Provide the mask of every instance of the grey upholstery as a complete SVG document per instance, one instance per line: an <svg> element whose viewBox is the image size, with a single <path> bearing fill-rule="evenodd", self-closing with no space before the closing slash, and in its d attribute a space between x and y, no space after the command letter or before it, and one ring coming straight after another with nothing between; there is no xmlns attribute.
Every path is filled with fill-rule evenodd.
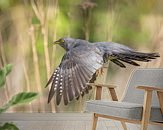
<svg viewBox="0 0 163 130"><path fill-rule="evenodd" d="M142 116L143 105L134 103L122 102L113 101L97 100L90 100L92 101L87 101L87 111L89 111L100 114L105 115L107 115L117 117L128 119L135 120L141 120ZM163 116L161 114L160 108L158 107L153 107L151 112L151 116L150 120L152 121L159 122L163 122Z"/></svg>
<svg viewBox="0 0 163 130"><path fill-rule="evenodd" d="M96 100L87 101L86 106L86 110L92 112L100 114L123 118L128 119L137 120L141 120L142 116L143 105L144 97L144 91L142 90L138 90L134 87L139 86L149 86L153 87L155 86L163 88L163 69L137 69L131 74L130 79L128 83L126 91L121 101L121 102L112 101ZM159 122L163 122L163 116L160 109L157 96L156 94L153 94L152 103L152 108L150 120L152 121Z"/></svg>

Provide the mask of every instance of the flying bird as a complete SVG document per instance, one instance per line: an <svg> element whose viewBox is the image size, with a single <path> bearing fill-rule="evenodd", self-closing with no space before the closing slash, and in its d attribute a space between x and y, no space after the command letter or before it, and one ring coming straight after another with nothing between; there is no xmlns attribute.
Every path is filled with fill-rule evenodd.
<svg viewBox="0 0 163 130"><path fill-rule="evenodd" d="M103 67L104 63L107 63L109 60L119 66L123 68L125 68L124 62L135 66L139 66L140 65L134 61L137 61L148 62L159 57L159 53L144 53L136 51L124 45L112 42L99 42L91 43L85 40L77 39L66 37L67 38L62 38L54 42L54 44L57 44L64 48L66 52L63 57L60 64L54 71L52 75L46 85L46 88L51 83L51 87L48 98L48 103L49 103L54 95L55 95L56 99L56 104L59 105L61 101L62 97L63 97L64 104L66 105L74 99L78 99L81 95L82 96L89 91L89 87L88 87L87 83L92 82L96 79L97 74L97 71Z"/></svg>

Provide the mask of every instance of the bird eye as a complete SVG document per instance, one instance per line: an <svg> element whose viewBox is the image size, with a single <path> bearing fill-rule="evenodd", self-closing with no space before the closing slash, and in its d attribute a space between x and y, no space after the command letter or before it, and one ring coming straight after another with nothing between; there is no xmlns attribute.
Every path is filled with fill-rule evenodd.
<svg viewBox="0 0 163 130"><path fill-rule="evenodd" d="M64 43L65 41L62 39L59 40L60 43Z"/></svg>

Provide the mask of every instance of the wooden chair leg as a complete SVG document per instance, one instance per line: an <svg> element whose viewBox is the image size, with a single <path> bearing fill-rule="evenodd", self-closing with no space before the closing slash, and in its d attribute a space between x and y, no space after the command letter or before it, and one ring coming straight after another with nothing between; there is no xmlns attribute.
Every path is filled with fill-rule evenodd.
<svg viewBox="0 0 163 130"><path fill-rule="evenodd" d="M98 117L94 112L93 117L92 130L96 130L97 123L98 119Z"/></svg>
<svg viewBox="0 0 163 130"><path fill-rule="evenodd" d="M96 86L96 91L95 100L101 100L102 90L102 86Z"/></svg>
<svg viewBox="0 0 163 130"><path fill-rule="evenodd" d="M124 130L127 130L127 126L126 126L125 122L121 121L122 126Z"/></svg>
<svg viewBox="0 0 163 130"><path fill-rule="evenodd" d="M159 101L162 114L163 114L163 92L157 92L157 94Z"/></svg>
<svg viewBox="0 0 163 130"><path fill-rule="evenodd" d="M148 125L150 117L151 106L152 96L152 91L145 91L144 99L143 114L141 123L142 127L141 125L141 130L147 130Z"/></svg>
<svg viewBox="0 0 163 130"><path fill-rule="evenodd" d="M114 88L109 88L109 90L111 97L113 101L118 101L118 98L116 92Z"/></svg>

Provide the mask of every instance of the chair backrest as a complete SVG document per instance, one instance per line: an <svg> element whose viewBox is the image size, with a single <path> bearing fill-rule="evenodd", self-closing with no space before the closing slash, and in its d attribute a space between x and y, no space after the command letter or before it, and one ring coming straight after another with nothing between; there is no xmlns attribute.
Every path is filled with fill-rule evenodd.
<svg viewBox="0 0 163 130"><path fill-rule="evenodd" d="M158 87L163 88L163 68L139 68L132 73L128 82L126 90L123 96L122 101L127 102L129 102L143 104L144 98L144 91L142 90L136 89L137 86L145 86ZM152 106L159 106L158 97L157 99L156 91L153 95L152 102Z"/></svg>

